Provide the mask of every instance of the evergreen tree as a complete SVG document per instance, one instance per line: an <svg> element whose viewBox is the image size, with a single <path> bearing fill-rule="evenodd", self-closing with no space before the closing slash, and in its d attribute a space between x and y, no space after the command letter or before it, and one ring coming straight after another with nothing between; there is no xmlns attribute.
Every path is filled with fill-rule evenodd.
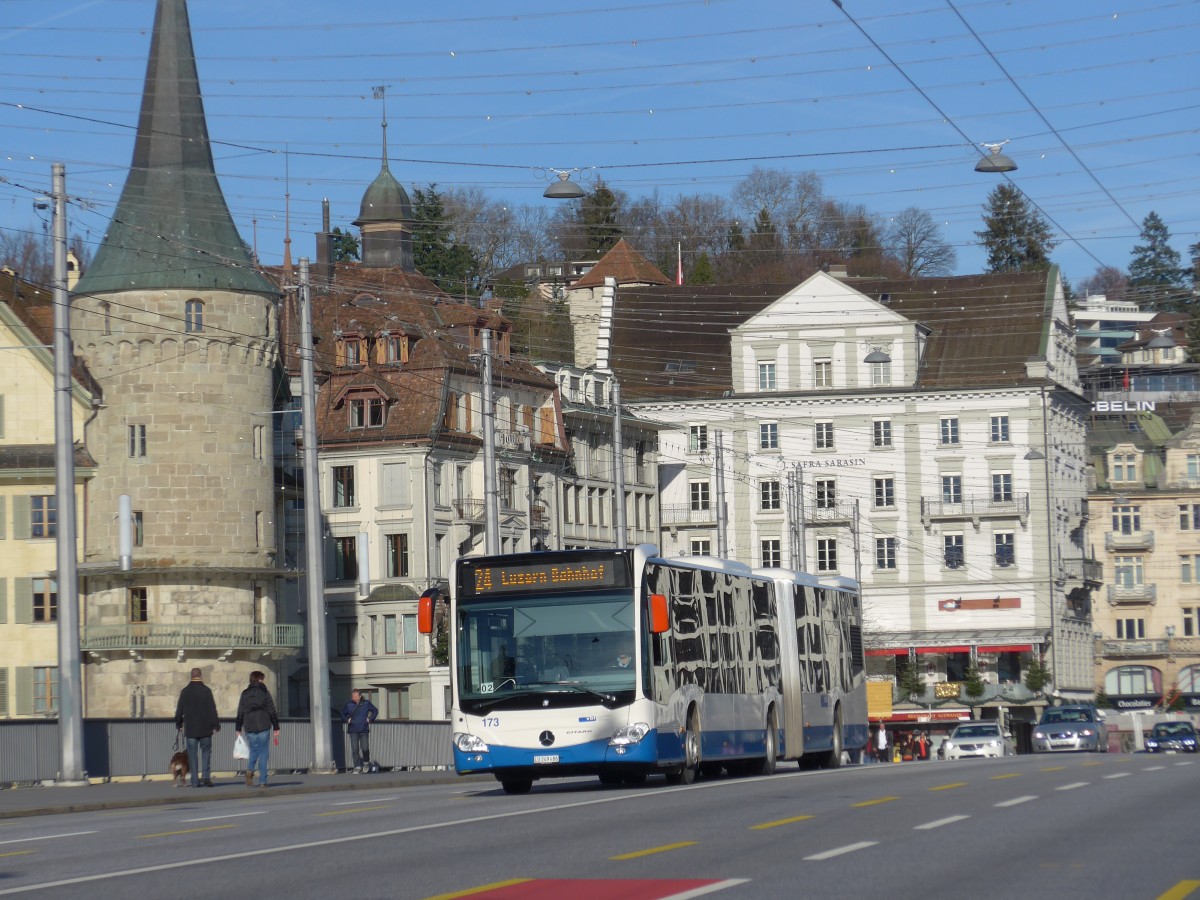
<svg viewBox="0 0 1200 900"><path fill-rule="evenodd" d="M1170 246L1170 231L1157 213L1151 211L1143 221L1140 237L1141 242L1133 248L1129 271L1130 284L1141 286L1148 285L1178 288L1183 286L1184 271L1181 267L1181 255Z"/></svg>
<svg viewBox="0 0 1200 900"><path fill-rule="evenodd" d="M1015 186L1006 183L999 185L990 193L984 206L984 230L976 232L988 254L988 274L1047 270L1050 265L1049 253L1058 243L1052 239L1051 227Z"/></svg>
<svg viewBox="0 0 1200 900"><path fill-rule="evenodd" d="M780 237L768 209L764 206L756 216L753 229L749 237L749 247L753 254L752 264L756 265L773 260L778 257L781 247Z"/></svg>
<svg viewBox="0 0 1200 900"><path fill-rule="evenodd" d="M706 252L701 252L696 259L686 283L701 285L714 283L715 279L715 273L711 262Z"/></svg>
<svg viewBox="0 0 1200 900"><path fill-rule="evenodd" d="M971 667L965 673L965 692L970 699L976 700L984 695L986 691L986 685L980 673L977 668Z"/></svg>
<svg viewBox="0 0 1200 900"><path fill-rule="evenodd" d="M925 686L918 669L916 665L910 663L903 666L899 674L898 681L899 694L902 701L912 701L917 697L923 695L925 691Z"/></svg>
<svg viewBox="0 0 1200 900"><path fill-rule="evenodd" d="M1032 692L1036 694L1041 693L1050 681L1050 672L1048 668L1038 657L1033 657L1026 669L1025 678L1025 685Z"/></svg>
<svg viewBox="0 0 1200 900"><path fill-rule="evenodd" d="M447 218L442 198L435 184L430 184L427 189L415 188L413 196L413 223L412 243L415 268L449 294L460 297L474 292L474 279L478 271L477 263L470 248L456 242Z"/></svg>
<svg viewBox="0 0 1200 900"><path fill-rule="evenodd" d="M355 261L360 260L360 246L359 241L350 231L342 231L341 227L336 227L332 230L333 240L333 261L338 262Z"/></svg>
<svg viewBox="0 0 1200 900"><path fill-rule="evenodd" d="M580 201L579 220L587 253L599 258L614 247L622 235L622 230L619 224L621 209L621 200L603 180L598 180L594 188Z"/></svg>

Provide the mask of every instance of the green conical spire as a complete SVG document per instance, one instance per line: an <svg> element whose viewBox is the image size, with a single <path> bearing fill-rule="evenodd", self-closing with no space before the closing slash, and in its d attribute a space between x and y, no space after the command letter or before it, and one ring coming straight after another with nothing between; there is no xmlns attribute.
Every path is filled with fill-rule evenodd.
<svg viewBox="0 0 1200 900"><path fill-rule="evenodd" d="M216 177L207 130L185 0L158 0L132 167L113 218L95 258L75 288L76 294L155 289L230 290L277 294L277 288L254 268L254 263L235 226Z"/></svg>

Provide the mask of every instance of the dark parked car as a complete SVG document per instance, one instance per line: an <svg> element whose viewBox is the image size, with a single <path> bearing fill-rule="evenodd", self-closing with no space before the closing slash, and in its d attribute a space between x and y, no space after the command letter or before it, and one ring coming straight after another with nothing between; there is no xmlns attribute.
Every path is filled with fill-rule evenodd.
<svg viewBox="0 0 1200 900"><path fill-rule="evenodd" d="M1046 709L1033 732L1032 748L1035 753L1073 751L1108 752L1107 728L1102 714L1092 706L1075 705L1071 706L1050 707Z"/></svg>
<svg viewBox="0 0 1200 900"><path fill-rule="evenodd" d="M1196 731L1189 722L1164 722L1154 725L1150 733L1145 738L1144 742L1147 752L1185 752L1196 753L1198 747Z"/></svg>

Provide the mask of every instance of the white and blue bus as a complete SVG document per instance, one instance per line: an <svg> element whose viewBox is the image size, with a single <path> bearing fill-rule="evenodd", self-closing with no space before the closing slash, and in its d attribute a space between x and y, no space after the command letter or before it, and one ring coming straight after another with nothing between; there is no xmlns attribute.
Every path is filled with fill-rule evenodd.
<svg viewBox="0 0 1200 900"><path fill-rule="evenodd" d="M459 774L491 772L508 793L526 793L536 779L596 774L603 784L638 783L659 772L671 783L691 783L698 773L773 773L779 758L839 767L845 749L854 760L869 740L858 583L847 579L824 580L781 569L753 570L744 564L705 557L659 558L655 546L641 545L633 549L556 551L458 559L452 587L449 622L454 760ZM421 631L432 632L432 599L425 597L419 615Z"/></svg>

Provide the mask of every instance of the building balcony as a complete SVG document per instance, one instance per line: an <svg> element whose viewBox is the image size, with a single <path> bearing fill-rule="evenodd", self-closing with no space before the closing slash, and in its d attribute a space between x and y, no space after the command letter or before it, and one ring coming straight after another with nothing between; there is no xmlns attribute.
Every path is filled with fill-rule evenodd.
<svg viewBox="0 0 1200 900"><path fill-rule="evenodd" d="M485 516L485 501L468 498L462 498L453 500L454 517L457 521L478 523L483 521Z"/></svg>
<svg viewBox="0 0 1200 900"><path fill-rule="evenodd" d="M1105 549L1110 552L1129 551L1147 551L1155 548L1155 535L1153 531L1140 531L1131 533L1117 532L1105 532Z"/></svg>
<svg viewBox="0 0 1200 900"><path fill-rule="evenodd" d="M940 682L928 685L923 692L914 696L913 702L926 705L959 701L966 705L979 705L992 700L1008 701L1014 703L1025 703L1037 696L1020 681L1010 681L1002 683L984 683L984 694L977 698L968 697L965 682ZM895 703L905 699L900 696L899 688L895 687L893 697Z"/></svg>
<svg viewBox="0 0 1200 900"><path fill-rule="evenodd" d="M978 528L982 519L1018 518L1023 526L1027 522L1029 514L1029 495L1026 493L1012 494L1012 499L999 500L987 495L981 496L965 497L958 501L948 501L943 499L921 498L921 522L927 527L934 521L969 520Z"/></svg>
<svg viewBox="0 0 1200 900"><path fill-rule="evenodd" d="M550 530L550 515L545 505L539 502L531 503L529 512L530 518L530 526L531 530L545 532Z"/></svg>
<svg viewBox="0 0 1200 900"><path fill-rule="evenodd" d="M1068 581L1082 581L1086 587L1093 588L1099 587L1103 582L1103 565L1099 561L1085 558L1067 559L1060 560L1060 568Z"/></svg>
<svg viewBox="0 0 1200 900"><path fill-rule="evenodd" d="M1155 584L1113 585L1109 584L1107 588L1107 598L1110 605L1131 604L1155 604L1157 600L1157 587Z"/></svg>
<svg viewBox="0 0 1200 900"><path fill-rule="evenodd" d="M661 526L666 527L689 526L712 526L716 524L717 516L715 507L711 505L701 508L695 508L690 505L669 505L661 507Z"/></svg>
<svg viewBox="0 0 1200 900"><path fill-rule="evenodd" d="M1166 656L1170 650L1170 643L1169 639L1113 640L1102 639L1095 642L1094 652L1096 656L1114 658L1126 658Z"/></svg>
<svg viewBox="0 0 1200 900"><path fill-rule="evenodd" d="M304 626L298 623L280 624L258 624L247 622L232 623L126 623L110 625L85 625L81 627L81 650L86 651L129 650L227 650L234 649L269 650L290 650L303 648L305 640Z"/></svg>
<svg viewBox="0 0 1200 900"><path fill-rule="evenodd" d="M826 505L815 505L807 510L808 516L807 524L819 526L824 525L849 524L853 522L854 514L854 504L848 501L836 501Z"/></svg>

